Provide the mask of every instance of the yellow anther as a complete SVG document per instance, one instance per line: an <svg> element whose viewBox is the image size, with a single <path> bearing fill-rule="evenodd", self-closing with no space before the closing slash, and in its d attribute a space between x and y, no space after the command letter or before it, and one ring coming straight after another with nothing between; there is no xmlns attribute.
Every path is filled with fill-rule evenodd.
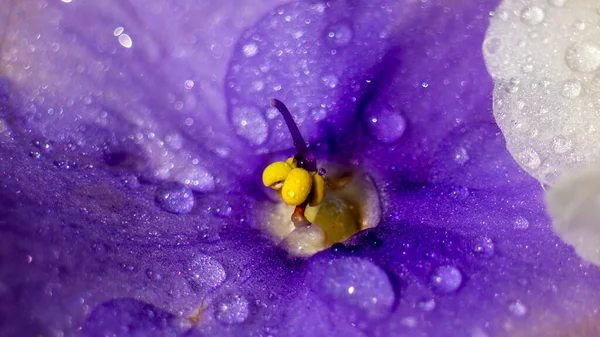
<svg viewBox="0 0 600 337"><path fill-rule="evenodd" d="M313 207L318 205L322 202L325 197L326 191L326 185L325 181L321 175L314 173L312 175L312 183L313 181L312 188L311 197L309 205Z"/></svg>
<svg viewBox="0 0 600 337"><path fill-rule="evenodd" d="M281 184L292 170L292 167L285 162L276 162L271 164L264 170L262 178L264 185L272 187L277 190L281 188Z"/></svg>
<svg viewBox="0 0 600 337"><path fill-rule="evenodd" d="M285 179L282 189L282 198L287 204L296 206L301 204L306 201L311 189L313 181L310 173L306 170L300 168L296 168L291 170Z"/></svg>
<svg viewBox="0 0 600 337"><path fill-rule="evenodd" d="M292 169L295 168L297 168L296 163L294 157L291 157L287 159L286 162Z"/></svg>

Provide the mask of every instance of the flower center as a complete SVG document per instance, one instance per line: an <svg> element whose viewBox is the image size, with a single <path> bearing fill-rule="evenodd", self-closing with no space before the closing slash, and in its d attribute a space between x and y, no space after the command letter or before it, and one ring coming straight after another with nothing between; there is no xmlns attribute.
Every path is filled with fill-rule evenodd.
<svg viewBox="0 0 600 337"><path fill-rule="evenodd" d="M304 217L312 224L308 226L296 226L290 217L295 207L284 202L278 192L273 195L274 202L266 203L265 208L266 214L262 229L271 235L273 240L293 255L302 256L309 256L328 248L335 243L344 241L359 231L377 226L381 216L379 196L371 178L363 172L356 171L349 174L335 167L327 167L328 177L331 182L327 194L321 203L315 207L307 206Z"/></svg>

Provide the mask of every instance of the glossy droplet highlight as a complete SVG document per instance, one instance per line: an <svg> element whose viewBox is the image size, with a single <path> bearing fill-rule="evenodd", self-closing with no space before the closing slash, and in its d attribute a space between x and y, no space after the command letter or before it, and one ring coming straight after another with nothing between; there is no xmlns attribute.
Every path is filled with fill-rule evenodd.
<svg viewBox="0 0 600 337"><path fill-rule="evenodd" d="M483 257L490 257L494 254L495 250L494 243L490 238L483 236L485 237L480 237L476 239L475 244L474 242L473 252L476 256Z"/></svg>
<svg viewBox="0 0 600 337"><path fill-rule="evenodd" d="M443 266L436 268L430 278L430 282L432 286L437 292L444 293L450 293L455 291L461 286L463 278L461 273L456 267L447 265L449 266Z"/></svg>
<svg viewBox="0 0 600 337"><path fill-rule="evenodd" d="M226 278L226 273L222 265L218 261L211 257L206 255L199 255L190 261L188 268L189 277L194 284L198 286L216 287L223 283Z"/></svg>
<svg viewBox="0 0 600 337"><path fill-rule="evenodd" d="M566 50L565 59L568 67L577 72L594 72L600 65L600 48L595 44L587 42L582 43L577 43L573 45Z"/></svg>
<svg viewBox="0 0 600 337"><path fill-rule="evenodd" d="M231 216L233 210L232 207L229 202L225 201L218 203L213 209L213 214L218 217L225 218L227 218Z"/></svg>
<svg viewBox="0 0 600 337"><path fill-rule="evenodd" d="M327 44L333 47L341 47L349 45L353 38L353 30L351 26L348 22L343 21L331 24L325 29L325 40Z"/></svg>
<svg viewBox="0 0 600 337"><path fill-rule="evenodd" d="M237 134L245 139L254 145L261 145L266 141L268 134L268 128L265 120L258 109L251 107L234 107L231 116L231 120Z"/></svg>
<svg viewBox="0 0 600 337"><path fill-rule="evenodd" d="M406 122L403 116L391 106L383 106L376 104L370 104L366 109L363 118L363 123L369 135L373 138L384 143L391 143L399 140L406 130Z"/></svg>
<svg viewBox="0 0 600 337"><path fill-rule="evenodd" d="M156 190L156 200L159 206L165 211L176 214L182 214L189 213L192 209L194 205L194 199L193 194L190 188L179 182L165 182Z"/></svg>
<svg viewBox="0 0 600 337"><path fill-rule="evenodd" d="M382 318L391 312L396 296L388 276L381 268L368 260L356 257L343 257L330 260L320 259L311 263L306 281L322 300L333 305L350 318L351 321L357 321Z"/></svg>
<svg viewBox="0 0 600 337"><path fill-rule="evenodd" d="M242 295L228 295L221 301L217 304L215 312L215 316L218 321L224 324L239 324L244 322L247 318L249 314L249 304L246 298Z"/></svg>
<svg viewBox="0 0 600 337"><path fill-rule="evenodd" d="M520 18L522 22L528 25L536 25L542 22L545 16L545 14L542 8L535 6L530 6L526 7L521 11Z"/></svg>

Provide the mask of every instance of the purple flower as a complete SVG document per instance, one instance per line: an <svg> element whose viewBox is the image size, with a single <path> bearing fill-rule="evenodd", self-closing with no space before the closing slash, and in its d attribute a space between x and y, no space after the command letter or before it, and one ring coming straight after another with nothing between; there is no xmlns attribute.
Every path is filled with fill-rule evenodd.
<svg viewBox="0 0 600 337"><path fill-rule="evenodd" d="M0 0L0 58L0 336L194 336L198 335L305 336L506 336L595 335L600 271L582 260L552 232L540 185L514 162L491 112L493 83L484 65L480 47L496 1L461 2L431 1L348 1L280 3L276 1L88 1ZM366 172L373 181L381 209L376 225L306 259L292 256L262 228L276 202L259 180L267 163L293 155L292 140L280 115L268 107L271 97L286 102L317 159L349 170Z"/></svg>

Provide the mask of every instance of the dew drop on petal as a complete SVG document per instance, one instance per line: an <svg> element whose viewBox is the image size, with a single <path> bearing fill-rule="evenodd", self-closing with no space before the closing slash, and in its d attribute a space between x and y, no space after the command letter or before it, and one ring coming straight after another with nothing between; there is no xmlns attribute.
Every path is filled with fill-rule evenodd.
<svg viewBox="0 0 600 337"><path fill-rule="evenodd" d="M509 311L515 315L515 316L520 317L524 316L527 312L527 307L519 300L518 300L511 302L509 305Z"/></svg>
<svg viewBox="0 0 600 337"><path fill-rule="evenodd" d="M566 50L565 59L568 67L577 72L594 72L600 65L600 48L595 44L587 42L577 43L571 46Z"/></svg>
<svg viewBox="0 0 600 337"><path fill-rule="evenodd" d="M437 305L435 299L423 299L417 303L417 306L422 310L428 312L433 311Z"/></svg>
<svg viewBox="0 0 600 337"><path fill-rule="evenodd" d="M373 138L384 143L391 143L399 140L406 130L406 123L405 119L397 110L390 106L387 107L375 104L370 104L365 110L363 117L363 123L369 135Z"/></svg>
<svg viewBox="0 0 600 337"><path fill-rule="evenodd" d="M230 325L243 323L247 319L250 310L248 300L242 295L236 295L228 295L222 300L217 304L215 314L216 319L221 323Z"/></svg>
<svg viewBox="0 0 600 337"><path fill-rule="evenodd" d="M363 319L378 319L386 316L391 312L396 296L388 275L378 266L368 260L356 257L342 257L331 260L320 259L312 262L309 268L306 281L315 292L326 302L331 303L337 307L341 307L345 313L349 313L351 322Z"/></svg>
<svg viewBox="0 0 600 337"><path fill-rule="evenodd" d="M561 94L566 98L574 98L579 96L582 90L582 86L580 82L575 80L568 80L563 84Z"/></svg>
<svg viewBox="0 0 600 337"><path fill-rule="evenodd" d="M513 227L516 229L522 229L522 230L530 228L529 227L529 222L525 217L521 216L518 216L513 219Z"/></svg>
<svg viewBox="0 0 600 337"><path fill-rule="evenodd" d="M179 182L165 182L156 190L156 200L159 206L165 211L176 214L182 214L189 213L192 209L194 205L194 197L191 189L187 186Z"/></svg>
<svg viewBox="0 0 600 337"><path fill-rule="evenodd" d="M494 254L495 250L493 241L489 238L484 236L476 239L473 249L473 253L474 252L476 256L485 257L490 257Z"/></svg>
<svg viewBox="0 0 600 337"><path fill-rule="evenodd" d="M234 107L231 114L231 120L236 130L237 134L250 142L254 145L261 145L266 141L268 134L268 130L266 122L259 110L253 107Z"/></svg>
<svg viewBox="0 0 600 337"><path fill-rule="evenodd" d="M251 43L245 44L242 48L242 50L245 56L247 57L251 57L255 56L258 52L258 47L256 43L252 42Z"/></svg>
<svg viewBox="0 0 600 337"><path fill-rule="evenodd" d="M535 6L529 6L524 8L521 12L520 18L522 22L528 25L536 25L542 22L545 16L545 14L542 8Z"/></svg>
<svg viewBox="0 0 600 337"><path fill-rule="evenodd" d="M191 278L191 282L198 286L216 287L223 283L226 278L226 273L222 265L218 261L211 257L206 255L198 255L190 261L188 267L189 277Z"/></svg>
<svg viewBox="0 0 600 337"><path fill-rule="evenodd" d="M333 47L340 47L347 46L352 41L353 37L353 30L351 26L348 22L343 21L341 22L333 23L327 26L325 30L325 39L327 44Z"/></svg>
<svg viewBox="0 0 600 337"><path fill-rule="evenodd" d="M227 218L231 216L233 210L232 207L229 202L225 201L223 201L219 203L214 207L213 208L213 213L215 216L223 218Z"/></svg>
<svg viewBox="0 0 600 337"><path fill-rule="evenodd" d="M496 54L500 49L502 44L500 38L494 37L493 37L484 41L484 51L489 54Z"/></svg>
<svg viewBox="0 0 600 337"><path fill-rule="evenodd" d="M463 278L461 272L457 268L453 266L448 265L436 268L430 278L430 282L433 288L437 291L441 293L450 293L455 291L461 286Z"/></svg>
<svg viewBox="0 0 600 337"><path fill-rule="evenodd" d="M554 137L553 141L552 142L552 147L555 153L561 154L565 153L570 150L572 146L572 142L568 138L559 135L559 136Z"/></svg>
<svg viewBox="0 0 600 337"><path fill-rule="evenodd" d="M535 170L536 169L540 166L541 162L540 158L536 151L530 148L527 148L519 153L518 158L518 159L520 163L521 164L527 168Z"/></svg>

